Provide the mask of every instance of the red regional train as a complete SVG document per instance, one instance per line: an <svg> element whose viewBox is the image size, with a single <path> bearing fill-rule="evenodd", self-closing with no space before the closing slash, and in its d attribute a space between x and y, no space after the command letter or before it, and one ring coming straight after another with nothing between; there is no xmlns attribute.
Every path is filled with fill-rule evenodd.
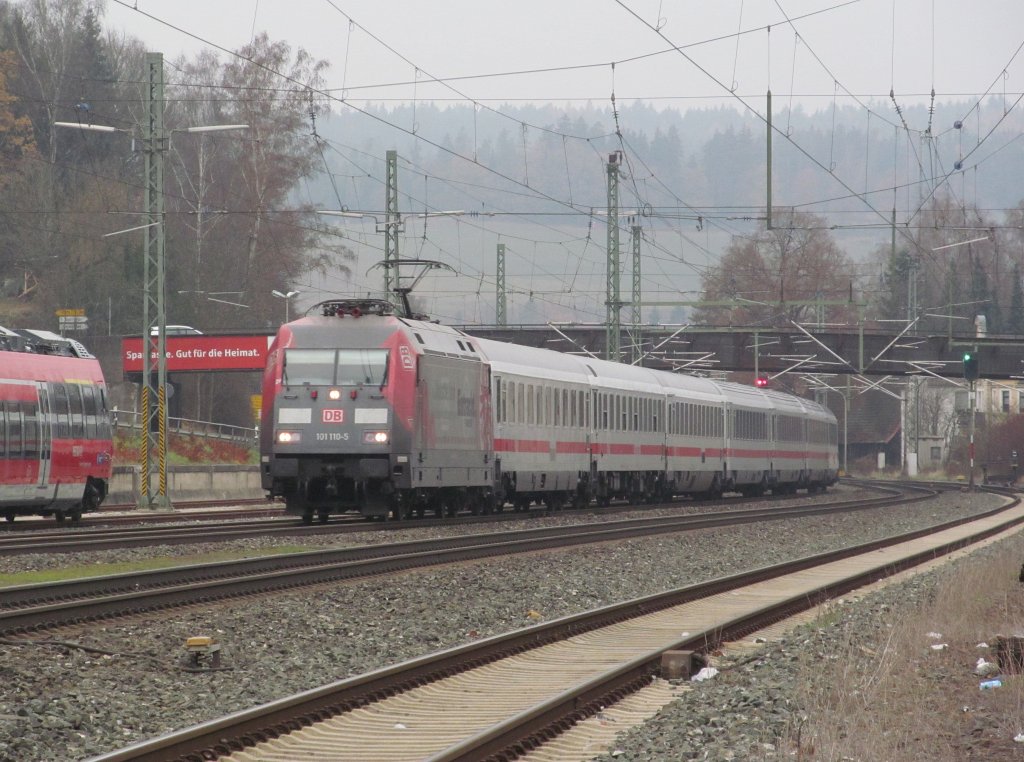
<svg viewBox="0 0 1024 762"><path fill-rule="evenodd" d="M752 495L824 490L838 479L837 425L834 415L820 404L778 392L483 339L437 323L398 317L386 301L344 300L318 304L319 313L282 325L271 348L263 381L261 440L261 484L271 497L283 497L289 513L325 522L332 513L356 510L372 518L501 510L508 504L521 511L538 501L554 508L623 499L653 501L677 495L716 496L728 491Z"/></svg>
<svg viewBox="0 0 1024 762"><path fill-rule="evenodd" d="M78 342L47 331L22 329L12 330L0 327L0 512L9 522L21 515L54 516L59 523L69 517L77 522L84 512L96 510L106 496L112 469L112 434L105 383L98 360Z"/></svg>

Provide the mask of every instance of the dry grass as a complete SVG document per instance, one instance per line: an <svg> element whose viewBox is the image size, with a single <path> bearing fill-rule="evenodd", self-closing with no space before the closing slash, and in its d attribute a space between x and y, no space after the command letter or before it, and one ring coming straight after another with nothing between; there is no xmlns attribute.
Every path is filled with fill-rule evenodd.
<svg viewBox="0 0 1024 762"><path fill-rule="evenodd" d="M1024 760L1024 744L1012 740L1024 730L1024 675L1001 671L1002 688L980 691L981 677L973 673L979 656L995 662L995 635L1024 635L1024 583L1018 581L1024 555L1024 538L1018 536L956 565L954 573L942 573L935 594L915 605L879 609L874 631L854 632L837 609L823 619L837 622L832 631L843 633L824 662L803 665L804 718L783 745L790 759L869 762L929 760ZM992 644L992 649L977 648L981 642ZM931 648L940 643L948 644L942 651Z"/></svg>

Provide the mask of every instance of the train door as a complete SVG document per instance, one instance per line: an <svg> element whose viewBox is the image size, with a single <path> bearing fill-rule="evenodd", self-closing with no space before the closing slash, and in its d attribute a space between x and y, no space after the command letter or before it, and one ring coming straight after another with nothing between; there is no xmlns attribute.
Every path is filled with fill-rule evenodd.
<svg viewBox="0 0 1024 762"><path fill-rule="evenodd" d="M723 479L727 477L729 470L729 464L730 456L734 443L733 439L734 435L733 426L733 407L730 402L721 403L721 407L716 407L716 411L720 421L721 427L720 436L716 435L716 441L720 443L722 458Z"/></svg>
<svg viewBox="0 0 1024 762"><path fill-rule="evenodd" d="M52 424L50 416L50 406L49 385L41 381L37 386L38 401L36 419L36 451L39 462L39 473L38 486L47 486L50 482L50 473L52 433Z"/></svg>
<svg viewBox="0 0 1024 762"><path fill-rule="evenodd" d="M668 452L669 442L668 438L669 426L669 415L670 405L667 397L658 397L653 403L656 411L655 418L652 422L652 427L655 432L656 439L660 447L661 454L660 463L660 469L665 478L668 479Z"/></svg>

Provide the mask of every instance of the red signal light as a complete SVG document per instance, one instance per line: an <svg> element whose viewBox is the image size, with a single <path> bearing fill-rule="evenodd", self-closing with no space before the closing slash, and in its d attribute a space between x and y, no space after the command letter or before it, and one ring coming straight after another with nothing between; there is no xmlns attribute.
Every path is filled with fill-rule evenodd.
<svg viewBox="0 0 1024 762"><path fill-rule="evenodd" d="M759 388L766 388L769 382L768 378L763 376L758 376L755 381L755 386Z"/></svg>

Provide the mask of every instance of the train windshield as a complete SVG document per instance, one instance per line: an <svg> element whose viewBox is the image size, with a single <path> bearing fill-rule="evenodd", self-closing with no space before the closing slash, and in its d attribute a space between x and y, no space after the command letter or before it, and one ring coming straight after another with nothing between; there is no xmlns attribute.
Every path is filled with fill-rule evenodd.
<svg viewBox="0 0 1024 762"><path fill-rule="evenodd" d="M386 382L388 351L383 349L285 349L284 382L289 385L382 385Z"/></svg>
<svg viewBox="0 0 1024 762"><path fill-rule="evenodd" d="M379 349L356 349L348 350L342 349L338 351L337 373L337 385L357 385L362 384L383 385L386 379L388 351Z"/></svg>

